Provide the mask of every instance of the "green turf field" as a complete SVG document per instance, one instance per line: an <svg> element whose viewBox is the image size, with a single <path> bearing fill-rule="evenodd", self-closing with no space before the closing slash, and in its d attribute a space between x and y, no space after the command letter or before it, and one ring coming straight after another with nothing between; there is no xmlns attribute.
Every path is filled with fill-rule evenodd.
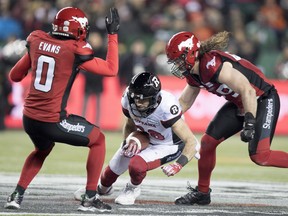
<svg viewBox="0 0 288 216"><path fill-rule="evenodd" d="M286 169L267 167L261 167L253 163L249 158L246 143L241 142L238 136L234 136L220 145L217 151L217 164L213 174L212 180L230 180L241 181L282 182L288 182L288 173ZM22 130L8 130L0 133L0 173L19 173L26 157L33 148L33 147L27 135ZM84 147L75 147L58 143L50 155L46 160L40 173L41 174L45 174L86 175L85 165L88 149ZM107 144L107 153L105 163L106 165L122 141L122 136L120 132L111 132L105 131ZM197 162L194 158L189 164L182 169L182 171L175 176L169 178L184 178L193 181L197 181ZM279 136L274 138L272 145L272 149L283 150L288 152L288 137L283 136ZM160 168L148 173L148 178L157 177L165 177ZM196 136L200 139L200 135Z"/></svg>

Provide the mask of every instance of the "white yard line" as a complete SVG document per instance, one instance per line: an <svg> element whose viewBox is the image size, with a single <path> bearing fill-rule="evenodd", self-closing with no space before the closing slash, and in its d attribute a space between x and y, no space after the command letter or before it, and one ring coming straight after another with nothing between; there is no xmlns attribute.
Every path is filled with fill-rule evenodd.
<svg viewBox="0 0 288 216"><path fill-rule="evenodd" d="M138 199L138 205L124 207L113 204L114 200L118 195L129 179L128 177L121 176L114 185L115 191L111 196L102 198L112 202L113 208L111 213L100 215L107 215L111 216L118 215L139 215L154 212L160 215L228 215L231 213L238 215L288 215L288 183L275 183L271 182L267 183L249 182L212 181L211 186L212 190L211 197L212 203L208 206L190 206L180 207L173 204L175 198L188 192L186 188L188 179L167 178L159 179L148 177L143 181L141 195ZM45 175L38 175L27 190L27 200L32 200L34 203L29 203L24 199L23 206L20 210L14 211L8 211L3 209L7 195L11 193L17 183L19 175L15 174L8 174L0 173L0 194L2 209L5 211L0 210L0 215L19 215L66 216L91 215L91 213L78 214L73 212L77 209L78 202L73 201L73 192L79 188L85 186L86 178L77 176ZM50 213L53 208L49 203L62 202L65 209L52 212L61 212L59 213ZM197 182L194 178L190 183L193 188ZM40 205L45 209L36 210L32 210ZM38 211L42 211L39 213L34 213Z"/></svg>

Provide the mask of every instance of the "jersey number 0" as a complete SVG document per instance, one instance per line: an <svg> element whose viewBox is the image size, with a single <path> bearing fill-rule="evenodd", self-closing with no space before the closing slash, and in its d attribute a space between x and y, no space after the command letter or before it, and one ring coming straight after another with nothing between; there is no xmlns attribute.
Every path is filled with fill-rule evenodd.
<svg viewBox="0 0 288 216"><path fill-rule="evenodd" d="M51 90L54 75L55 67L55 59L51 57L43 55L42 55L38 58L36 72L34 83L35 90L36 89L40 91L47 92ZM46 77L44 77L44 68L45 63L47 66L47 70Z"/></svg>

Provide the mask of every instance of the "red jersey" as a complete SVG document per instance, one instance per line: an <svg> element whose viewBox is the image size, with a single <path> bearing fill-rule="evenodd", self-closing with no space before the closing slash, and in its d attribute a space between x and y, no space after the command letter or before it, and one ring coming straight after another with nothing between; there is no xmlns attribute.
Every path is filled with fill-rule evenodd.
<svg viewBox="0 0 288 216"><path fill-rule="evenodd" d="M251 85L256 91L257 98L266 92L273 88L273 84L266 78L259 68L258 68L250 62L236 55L230 54L225 52L213 50L207 53L200 57L199 62L199 76L195 74L190 74L186 76L186 80L188 84L195 87L204 88L208 91L219 96L223 96L226 100L231 101L236 104L239 108L243 108L241 97L238 93L235 92L226 85L218 81L218 77L220 72L222 68L223 63L227 61L231 63L233 67L242 73L249 81Z"/></svg>
<svg viewBox="0 0 288 216"><path fill-rule="evenodd" d="M21 81L27 74L31 67L32 78L29 91L25 100L23 113L30 118L46 122L59 122L62 117L66 117L66 106L73 83L80 69L99 74L110 76L115 76L118 71L118 54L117 35L109 35L108 49L106 61L98 58L94 58L94 53L89 43L84 41L78 41L70 39L66 40L62 40L54 38L48 33L38 30L32 32L27 39L27 43L28 53L20 59L10 72L10 78L14 81Z"/></svg>

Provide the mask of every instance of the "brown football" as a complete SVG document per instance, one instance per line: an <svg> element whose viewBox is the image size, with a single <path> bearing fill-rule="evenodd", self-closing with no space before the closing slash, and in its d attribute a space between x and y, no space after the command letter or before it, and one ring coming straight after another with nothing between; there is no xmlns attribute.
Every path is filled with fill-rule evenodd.
<svg viewBox="0 0 288 216"><path fill-rule="evenodd" d="M136 142L138 139L141 145L141 150L142 150L146 149L149 145L149 134L145 132L139 131L133 131L127 138L127 142Z"/></svg>

